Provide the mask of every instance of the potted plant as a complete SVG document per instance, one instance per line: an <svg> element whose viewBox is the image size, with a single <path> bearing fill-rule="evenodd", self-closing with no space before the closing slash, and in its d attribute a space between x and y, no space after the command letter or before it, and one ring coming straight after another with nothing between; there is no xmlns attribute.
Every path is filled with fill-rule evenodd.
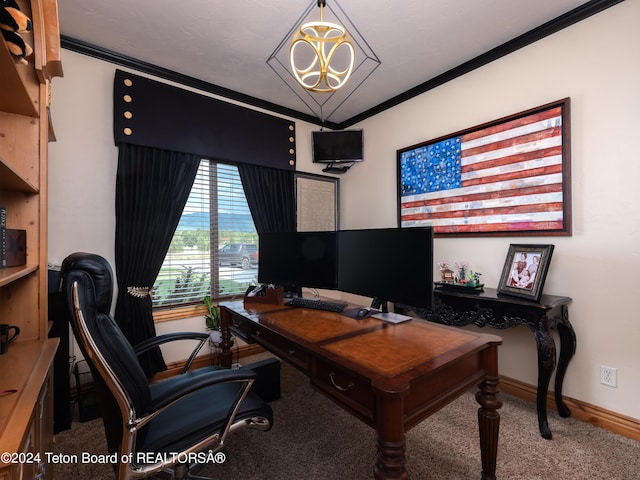
<svg viewBox="0 0 640 480"><path fill-rule="evenodd" d="M222 336L220 329L220 314L218 306L212 302L211 296L204 296L203 303L207 310L207 314L205 314L205 321L206 327L209 332L210 339L212 343L216 344L220 343Z"/></svg>
<svg viewBox="0 0 640 480"><path fill-rule="evenodd" d="M470 269L469 274L470 279L468 285L472 287L481 285L480 284L480 276L483 275L479 272L476 272Z"/></svg>

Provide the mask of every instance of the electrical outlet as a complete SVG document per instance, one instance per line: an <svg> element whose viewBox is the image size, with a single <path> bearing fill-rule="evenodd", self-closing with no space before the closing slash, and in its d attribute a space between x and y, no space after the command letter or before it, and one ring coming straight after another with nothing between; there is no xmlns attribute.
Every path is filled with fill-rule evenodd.
<svg viewBox="0 0 640 480"><path fill-rule="evenodd" d="M617 368L609 367L602 365L600 367L600 382L601 384L613 387L617 387Z"/></svg>

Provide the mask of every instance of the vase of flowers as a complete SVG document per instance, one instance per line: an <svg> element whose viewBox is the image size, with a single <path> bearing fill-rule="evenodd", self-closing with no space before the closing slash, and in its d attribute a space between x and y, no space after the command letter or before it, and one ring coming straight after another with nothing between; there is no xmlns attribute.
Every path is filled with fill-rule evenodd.
<svg viewBox="0 0 640 480"><path fill-rule="evenodd" d="M464 261L460 261L462 262L456 262L456 266L458 269L459 276L458 279L458 283L463 284L467 283L467 276L468 262Z"/></svg>

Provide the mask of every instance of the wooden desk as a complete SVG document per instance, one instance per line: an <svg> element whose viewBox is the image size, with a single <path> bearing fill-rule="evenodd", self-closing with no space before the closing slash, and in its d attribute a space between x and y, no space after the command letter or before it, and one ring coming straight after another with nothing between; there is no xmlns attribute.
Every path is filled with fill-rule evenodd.
<svg viewBox="0 0 640 480"><path fill-rule="evenodd" d="M570 411L562 399L562 387L568 365L576 350L576 336L568 316L568 308L571 298L562 296L542 295L539 302L497 294L497 290L488 288L483 291L472 291L450 290L438 288L434 292L434 304L432 310L413 309L418 316L434 322L452 326L461 326L473 324L479 327L489 327L499 329L506 329L521 325L527 326L533 333L537 344L538 362L537 407L539 429L543 438L552 439L552 434L548 425L547 412L547 396L551 376L556 366L556 346L550 332L556 327L560 338L560 352L555 381L555 400L560 417L570 417Z"/></svg>
<svg viewBox="0 0 640 480"><path fill-rule="evenodd" d="M312 385L340 406L376 430L377 457L374 467L374 479L381 480L409 478L405 466L405 432L456 398L475 384L479 387L476 398L480 406L478 414L483 479L495 479L498 433L500 418L497 411L502 404L498 387L498 347L503 340L495 335L480 334L415 320L395 325L371 318L359 320L337 313L288 307L281 305L247 304L240 301L221 303L223 365L231 365L230 331L249 342L256 342L309 376Z"/></svg>

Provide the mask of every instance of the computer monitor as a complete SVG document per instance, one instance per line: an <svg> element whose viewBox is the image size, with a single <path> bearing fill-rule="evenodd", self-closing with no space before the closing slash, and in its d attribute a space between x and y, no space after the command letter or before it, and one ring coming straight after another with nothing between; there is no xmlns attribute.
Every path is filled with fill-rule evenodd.
<svg viewBox="0 0 640 480"><path fill-rule="evenodd" d="M433 287L433 231L431 227L372 229L319 232L287 232L263 233L259 235L259 282L279 285L299 291L304 287L338 290L373 298L372 306L382 310L382 318L389 321L401 321L387 310L387 301L408 306L427 308L431 306Z"/></svg>
<svg viewBox="0 0 640 480"><path fill-rule="evenodd" d="M294 287L298 290L302 287L329 289L335 289L337 285L337 233L333 231L321 232L271 232L259 234L259 256L258 279L260 283L274 284L284 286L288 288Z"/></svg>
<svg viewBox="0 0 640 480"><path fill-rule="evenodd" d="M432 302L433 282L433 227L414 227L412 228L396 228L340 231L338 239L338 290L373 298L372 306L382 308L382 313L387 313L387 301L415 307L430 307Z"/></svg>

